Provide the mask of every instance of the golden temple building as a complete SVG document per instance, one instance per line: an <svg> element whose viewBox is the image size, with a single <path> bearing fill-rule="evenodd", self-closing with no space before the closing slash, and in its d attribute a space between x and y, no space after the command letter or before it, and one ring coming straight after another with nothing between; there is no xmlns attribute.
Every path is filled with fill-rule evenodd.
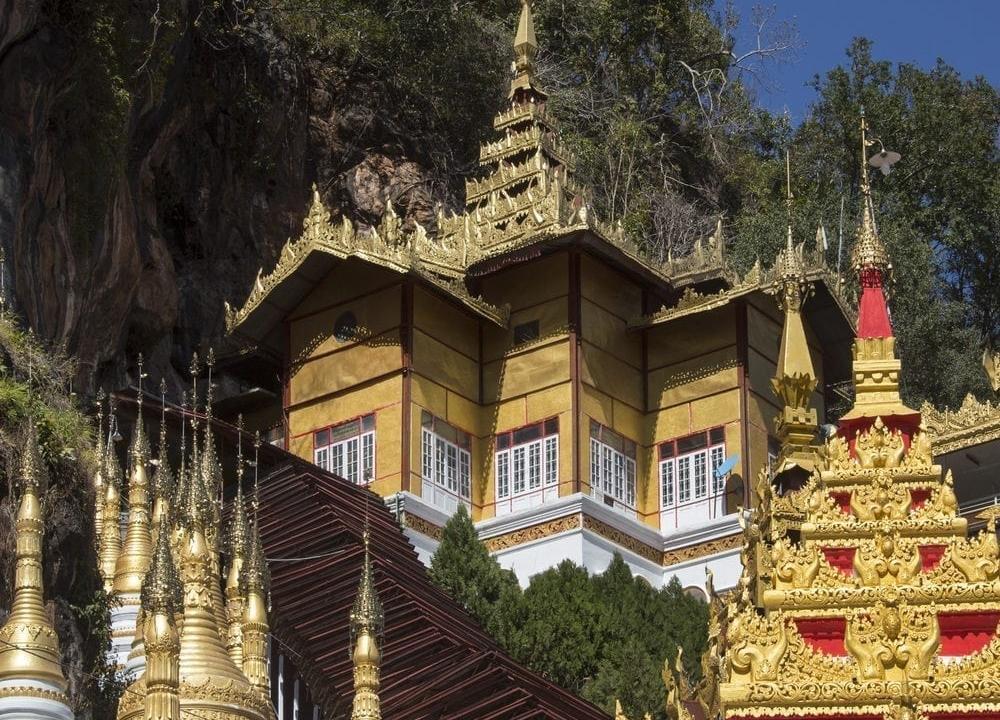
<svg viewBox="0 0 1000 720"><path fill-rule="evenodd" d="M769 718L962 719L1000 717L1000 556L996 505L983 515L986 529L970 538L967 520L959 515L952 475L934 461L933 437L922 423L921 414L901 403L898 391L900 365L884 290L892 268L876 228L868 180L862 170L863 214L853 255L860 288L858 327L854 348L855 405L840 421L837 434L823 444L797 442L789 432L774 474L760 473L754 486L755 506L742 513L744 571L736 590L723 600L710 586L709 649L702 660L703 678L698 687L689 687L679 665L665 668L670 717ZM773 382L786 407L782 421L809 417L808 388L815 383L807 363L791 362L777 372ZM802 271L789 262L784 285L786 321L783 345L789 357L805 358L797 314L809 286ZM862 119L862 168L865 160L865 125Z"/></svg>
<svg viewBox="0 0 1000 720"><path fill-rule="evenodd" d="M360 227L330 214L316 191L300 237L287 242L274 269L261 274L241 308L226 308L229 332L257 364L273 363L283 378L280 401L255 410L255 423L276 422L279 443L295 454L355 483L369 483L396 510L425 563L431 558L444 524L460 503L467 506L488 548L525 583L531 575L567 559L600 572L618 551L634 571L658 587L674 576L699 593L706 567L712 567L721 588L732 588L740 575L737 507L748 504L748 479L774 461L780 442L772 422L782 411L769 387L779 357L782 316L774 297L781 269L756 267L741 276L727 264L722 223L683 257L650 258L622 229L601 223L574 177L572 155L562 144L534 65L538 47L530 5L524 2L514 43L515 71L506 108L493 119L498 138L481 146L479 176L466 184L466 207L460 214L439 212L434 229L404 225L389 203L377 227ZM852 315L817 247L796 249L815 292L803 314L803 331L817 382L809 400L822 423L828 388L848 379Z"/></svg>

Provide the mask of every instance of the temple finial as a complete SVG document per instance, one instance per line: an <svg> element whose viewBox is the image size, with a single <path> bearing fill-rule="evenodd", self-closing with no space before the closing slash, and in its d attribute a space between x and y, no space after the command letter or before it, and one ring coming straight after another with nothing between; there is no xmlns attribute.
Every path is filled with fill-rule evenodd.
<svg viewBox="0 0 1000 720"><path fill-rule="evenodd" d="M514 63L514 77L511 83L510 95L512 99L518 91L532 91L543 99L547 96L538 86L535 71L535 60L538 50L538 46L534 28L534 21L530 0L522 0L521 11L514 43L515 58Z"/></svg>
<svg viewBox="0 0 1000 720"><path fill-rule="evenodd" d="M33 422L29 420L21 468L21 494L15 524L15 577L10 615L0 631L0 687L24 685L39 682L55 690L62 702L68 683L61 669L58 636L45 609L42 548L45 524L39 494L41 464Z"/></svg>
<svg viewBox="0 0 1000 720"><path fill-rule="evenodd" d="M362 573L354 603L350 615L351 632L353 645L352 656L354 667L354 695L351 720L379 720L381 716L379 696L381 654L380 647L383 629L384 616L375 586L370 556L370 537L367 513L368 498L366 493L366 513L363 533L364 555Z"/></svg>
<svg viewBox="0 0 1000 720"><path fill-rule="evenodd" d="M861 151L861 174L860 185L862 205L862 215L853 253L853 263L856 271L861 274L866 270L876 270L884 275L892 269L887 252L879 236L874 216L874 211L868 167L867 149L877 141L868 139L869 130L863 108L860 119Z"/></svg>

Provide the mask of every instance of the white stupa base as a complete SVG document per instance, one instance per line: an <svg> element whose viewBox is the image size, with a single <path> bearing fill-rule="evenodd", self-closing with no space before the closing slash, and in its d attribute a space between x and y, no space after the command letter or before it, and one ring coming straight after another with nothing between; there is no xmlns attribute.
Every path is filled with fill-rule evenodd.
<svg viewBox="0 0 1000 720"><path fill-rule="evenodd" d="M123 604L111 610L111 648L109 652L109 662L115 666L124 669L128 675L128 681L133 680L144 671L145 661L141 659L141 668L135 660L131 669L129 666L128 661L136 631L136 623L139 610L138 598L122 598ZM137 668L139 673L132 674Z"/></svg>
<svg viewBox="0 0 1000 720"><path fill-rule="evenodd" d="M74 714L64 693L54 685L43 681L13 678L15 679L0 680L0 720L73 720Z"/></svg>

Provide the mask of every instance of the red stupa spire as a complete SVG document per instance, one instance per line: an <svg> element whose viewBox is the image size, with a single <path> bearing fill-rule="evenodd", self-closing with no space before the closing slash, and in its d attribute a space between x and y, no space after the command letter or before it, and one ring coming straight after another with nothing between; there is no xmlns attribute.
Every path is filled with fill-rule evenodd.
<svg viewBox="0 0 1000 720"><path fill-rule="evenodd" d="M860 287L857 333L853 351L854 361L855 405L841 420L839 432L852 443L858 433L872 426L879 417L887 427L902 433L906 445L920 423L920 414L902 403L898 392L901 364L895 353L895 341L885 293L892 267L876 226L868 171L867 150L870 143L867 137L867 124L862 113L861 124L861 176L862 216L853 253L853 264Z"/></svg>

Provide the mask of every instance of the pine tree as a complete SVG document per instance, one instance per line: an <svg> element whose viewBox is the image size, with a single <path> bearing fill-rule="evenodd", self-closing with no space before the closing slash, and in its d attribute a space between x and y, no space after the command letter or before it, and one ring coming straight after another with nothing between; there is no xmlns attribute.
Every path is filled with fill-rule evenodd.
<svg viewBox="0 0 1000 720"><path fill-rule="evenodd" d="M467 610L503 646L510 641L510 621L517 616L521 593L516 577L511 571L503 569L479 540L477 532L464 505L460 505L458 510L449 520L443 529L441 542L433 558L430 570L431 579Z"/></svg>

